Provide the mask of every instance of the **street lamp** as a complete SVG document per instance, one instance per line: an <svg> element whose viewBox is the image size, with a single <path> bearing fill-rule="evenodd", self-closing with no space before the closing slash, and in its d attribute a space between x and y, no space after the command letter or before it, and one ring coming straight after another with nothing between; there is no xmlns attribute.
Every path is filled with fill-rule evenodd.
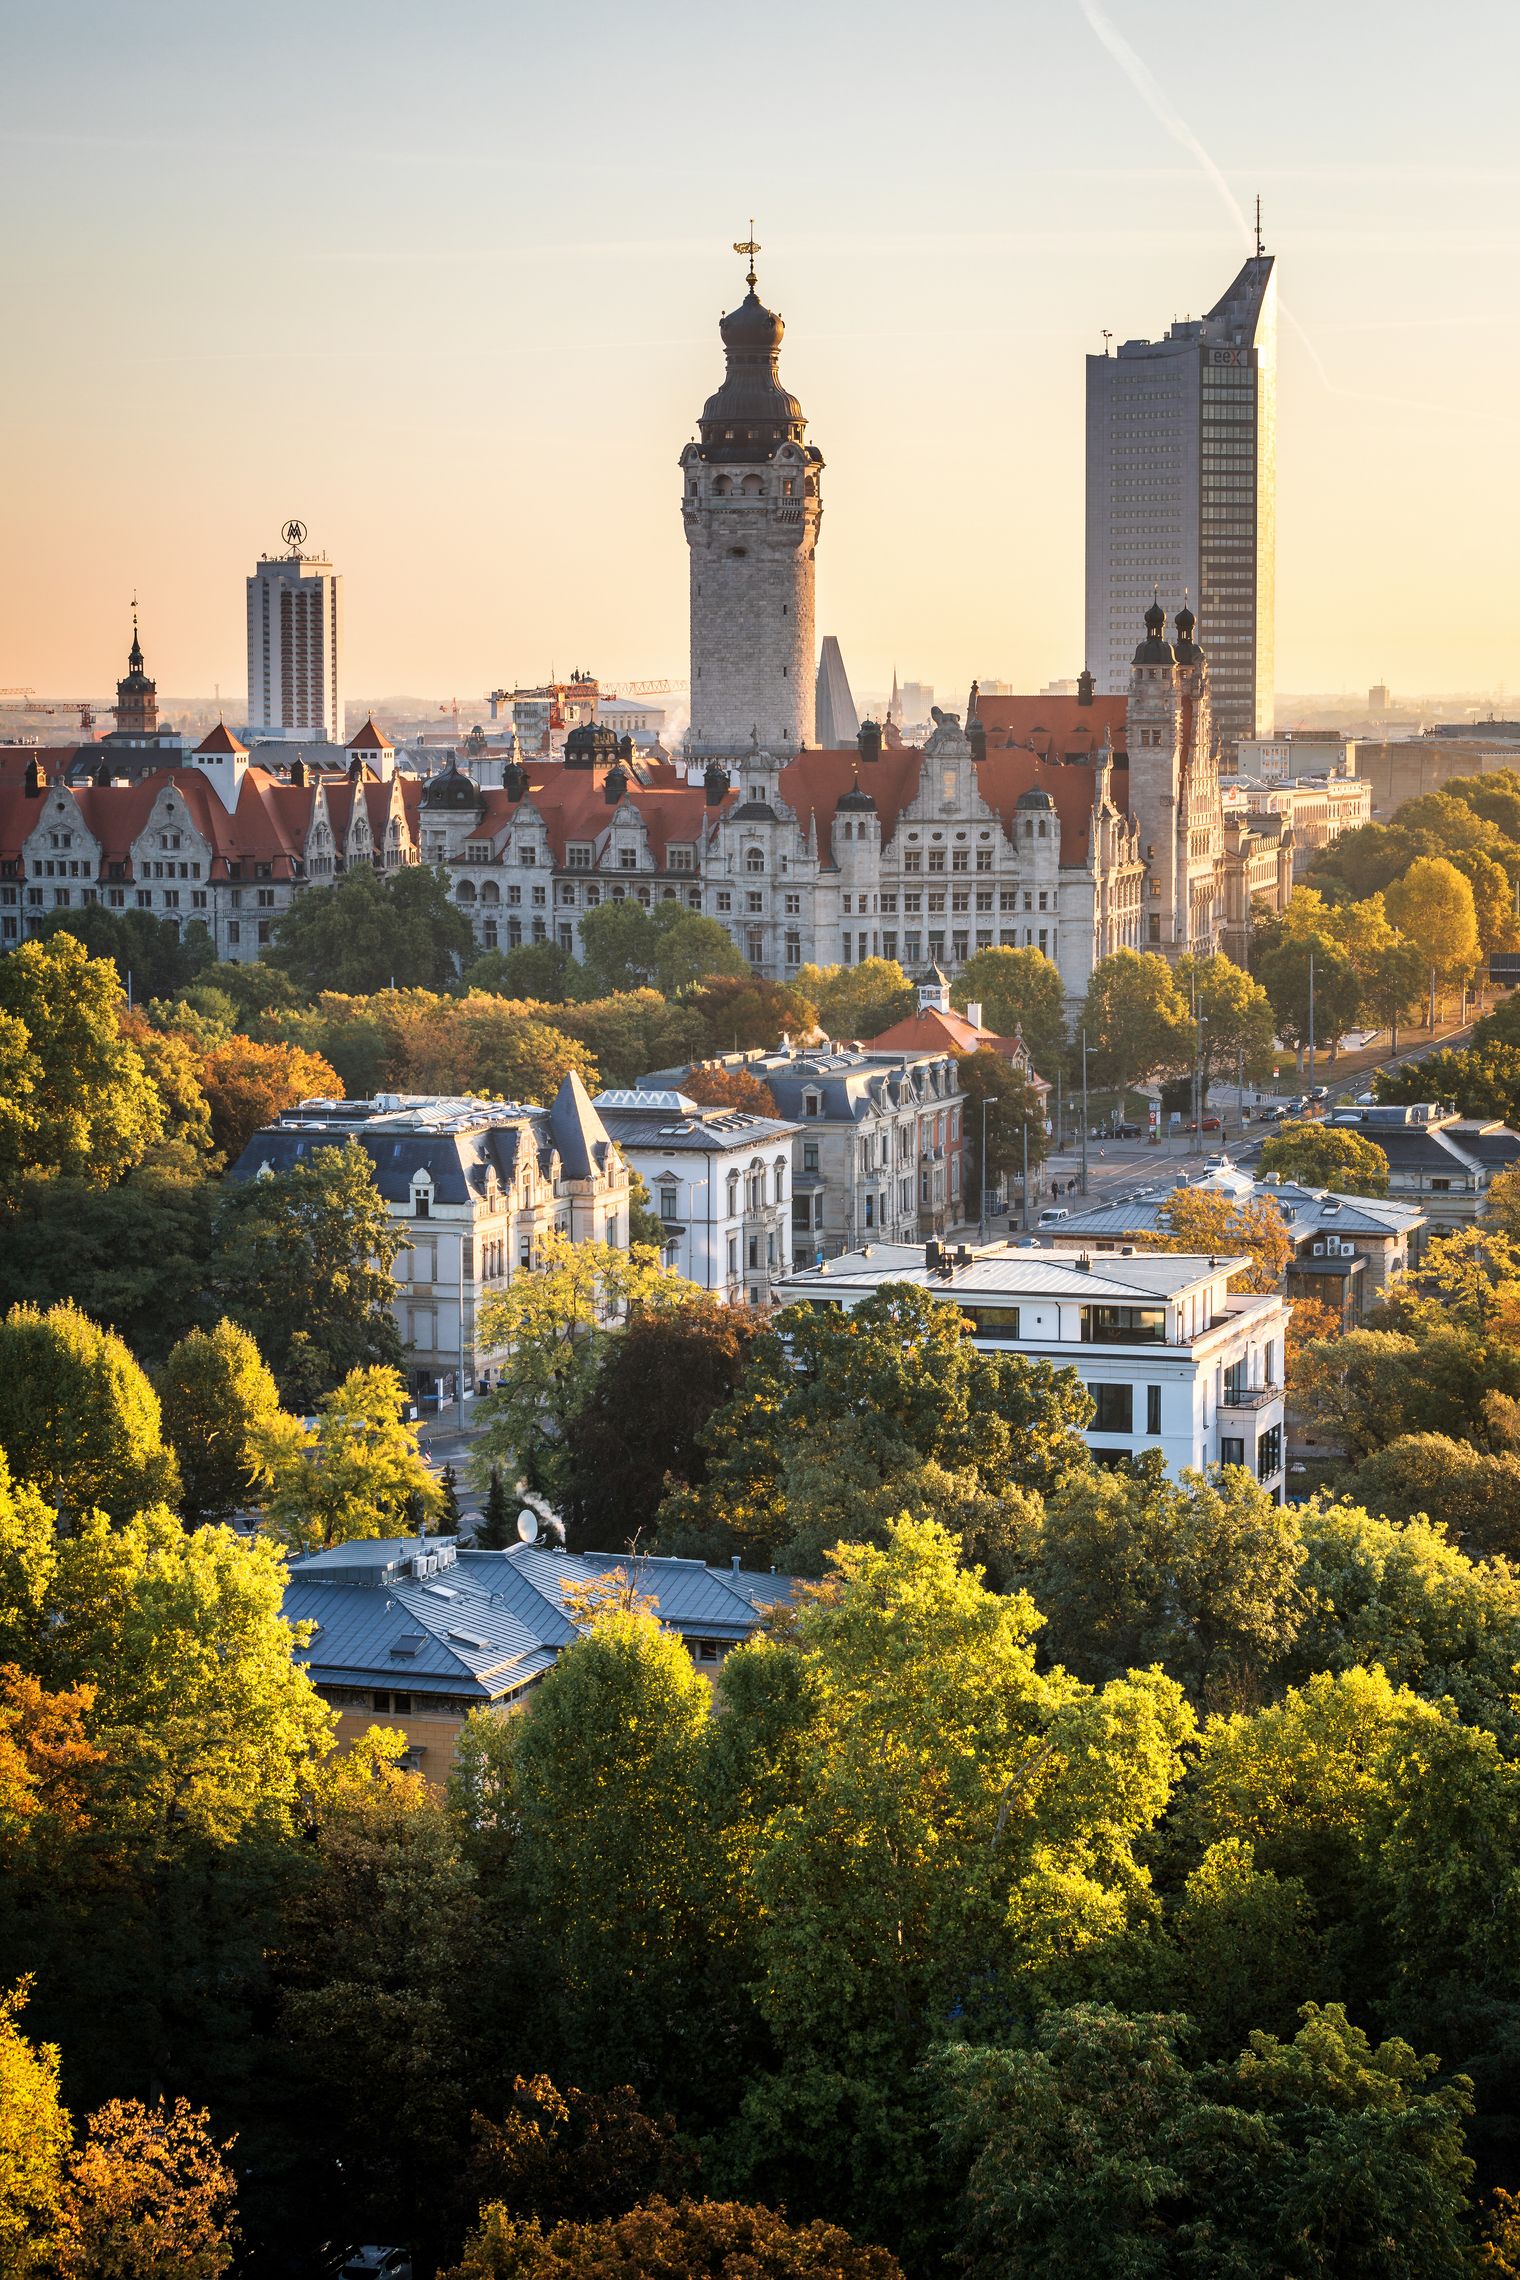
<svg viewBox="0 0 1520 2280"><path fill-rule="evenodd" d="M1088 1128L1088 1041L1085 1025L1081 1031L1082 1069L1082 1109L1080 1191L1085 1198L1089 1191Z"/></svg>

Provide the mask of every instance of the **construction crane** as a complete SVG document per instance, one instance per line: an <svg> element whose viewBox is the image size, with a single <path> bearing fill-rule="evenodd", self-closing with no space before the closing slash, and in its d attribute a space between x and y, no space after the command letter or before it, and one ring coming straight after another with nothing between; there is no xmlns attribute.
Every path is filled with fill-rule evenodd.
<svg viewBox="0 0 1520 2280"><path fill-rule="evenodd" d="M59 698L48 701L36 700L34 691L28 688L0 689L0 710L53 717L62 712L77 711L80 717L80 728L82 733L93 729L96 724L96 700L92 698L83 699Z"/></svg>

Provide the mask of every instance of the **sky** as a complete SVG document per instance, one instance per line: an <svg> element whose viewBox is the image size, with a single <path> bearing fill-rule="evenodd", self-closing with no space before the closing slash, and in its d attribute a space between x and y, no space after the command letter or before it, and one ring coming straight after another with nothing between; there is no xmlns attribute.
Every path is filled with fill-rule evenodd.
<svg viewBox="0 0 1520 2280"><path fill-rule="evenodd" d="M1278 678L1281 690L1513 691L1520 678L1516 561L1520 172L1512 131L1520 16L1510 0L1466 0L1456 38L1414 0L1220 0L1191 12L1128 0L771 0L759 11L670 1L316 0L281 8L186 0L4 0L0 8L0 526L0 685L99 695L124 667L133 591L160 692L244 698L244 578L294 515L343 572L351 693L422 693L478 716L484 690L584 666L604 682L686 674L686 568L676 460L723 368L716 320L743 295L741 240L755 217L761 295L786 318L782 371L826 460L817 625L838 635L856 691L918 676L958 706L973 674L1032 689L1082 666L1083 355L1210 306L1247 251L1235 212L1259 195L1280 284Z"/></svg>

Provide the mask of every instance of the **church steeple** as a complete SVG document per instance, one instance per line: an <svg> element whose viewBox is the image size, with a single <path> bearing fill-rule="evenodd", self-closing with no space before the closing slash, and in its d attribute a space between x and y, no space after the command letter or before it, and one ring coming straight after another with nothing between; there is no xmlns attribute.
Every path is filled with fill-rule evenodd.
<svg viewBox="0 0 1520 2280"><path fill-rule="evenodd" d="M139 635L136 604L134 599L131 649L129 653L129 672L117 682L117 702L114 708L117 736L147 738L155 736L158 726L156 684L146 675Z"/></svg>

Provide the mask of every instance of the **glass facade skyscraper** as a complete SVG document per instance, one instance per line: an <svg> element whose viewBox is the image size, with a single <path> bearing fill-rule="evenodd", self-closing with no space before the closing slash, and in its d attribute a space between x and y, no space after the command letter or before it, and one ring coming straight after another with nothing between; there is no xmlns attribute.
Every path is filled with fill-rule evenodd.
<svg viewBox="0 0 1520 2280"><path fill-rule="evenodd" d="M1126 340L1115 354L1087 358L1086 658L1102 694L1126 691L1137 625L1155 591L1169 611L1189 597L1198 614L1198 639L1208 658L1215 727L1222 746L1272 732L1275 670L1276 294L1273 257L1259 254L1248 259L1226 293L1202 319L1173 324L1160 341Z"/></svg>

